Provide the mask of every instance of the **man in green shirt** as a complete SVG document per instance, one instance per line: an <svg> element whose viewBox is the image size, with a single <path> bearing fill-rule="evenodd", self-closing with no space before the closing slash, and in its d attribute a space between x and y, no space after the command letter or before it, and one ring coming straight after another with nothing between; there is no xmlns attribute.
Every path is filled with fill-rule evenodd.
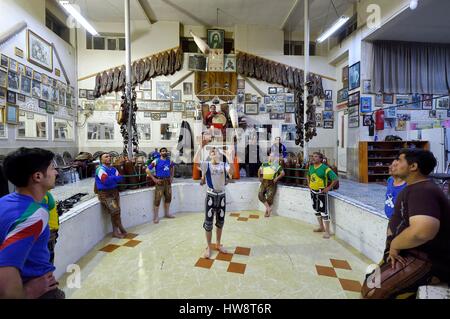
<svg viewBox="0 0 450 319"><path fill-rule="evenodd" d="M273 203L276 192L277 187L277 183L285 174L282 168L279 164L278 158L276 158L274 153L270 151L268 161L263 163L259 169L258 176L261 182L258 197L261 202L265 205L266 209L265 217L270 217L272 210Z"/></svg>
<svg viewBox="0 0 450 319"><path fill-rule="evenodd" d="M323 154L318 152L314 152L307 176L308 183L311 193L313 208L316 212L316 217L318 218L319 228L315 229L314 232L325 232L323 238L330 239L330 218L328 210L328 192L337 184L338 178L337 176L327 165L323 164Z"/></svg>

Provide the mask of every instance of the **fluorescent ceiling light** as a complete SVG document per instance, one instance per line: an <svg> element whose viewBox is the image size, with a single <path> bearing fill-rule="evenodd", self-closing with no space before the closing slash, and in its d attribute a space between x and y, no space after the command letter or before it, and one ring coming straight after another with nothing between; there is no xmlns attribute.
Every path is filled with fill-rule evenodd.
<svg viewBox="0 0 450 319"><path fill-rule="evenodd" d="M73 17L90 33L94 36L99 35L98 33L90 23L81 15L79 11L76 10L72 4L68 1L59 1L59 4Z"/></svg>
<svg viewBox="0 0 450 319"><path fill-rule="evenodd" d="M343 16L341 16L338 21L321 35L317 40L317 42L321 43L329 37L345 24L349 19L349 17Z"/></svg>

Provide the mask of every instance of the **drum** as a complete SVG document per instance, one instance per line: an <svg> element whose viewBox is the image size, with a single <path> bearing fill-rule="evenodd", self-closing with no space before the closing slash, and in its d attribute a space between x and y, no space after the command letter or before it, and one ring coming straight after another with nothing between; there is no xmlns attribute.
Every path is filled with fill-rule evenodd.
<svg viewBox="0 0 450 319"><path fill-rule="evenodd" d="M139 183L139 176L130 176L133 175L137 175L137 171L134 162L129 160L126 160L124 164L125 175L129 175L124 179L126 180L126 184L128 184L127 189L137 189L139 185L133 185Z"/></svg>
<svg viewBox="0 0 450 319"><path fill-rule="evenodd" d="M226 126L227 122L227 120L226 116L222 113L219 113L215 115L212 120L212 125L216 128L221 129Z"/></svg>
<svg viewBox="0 0 450 319"><path fill-rule="evenodd" d="M124 160L122 159L118 159L114 164L113 166L116 168L120 175L125 175ZM120 191L122 191L126 189L126 186L119 186L118 189ZM126 182L125 178L120 184L125 184Z"/></svg>

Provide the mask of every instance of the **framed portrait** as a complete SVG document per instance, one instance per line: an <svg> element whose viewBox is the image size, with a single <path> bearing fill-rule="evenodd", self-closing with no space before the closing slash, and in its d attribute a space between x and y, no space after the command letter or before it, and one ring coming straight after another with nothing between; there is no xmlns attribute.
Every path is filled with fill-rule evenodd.
<svg viewBox="0 0 450 319"><path fill-rule="evenodd" d="M226 30L218 29L208 29L207 32L207 36L208 40L207 42L208 46L212 49L224 49L225 31Z"/></svg>
<svg viewBox="0 0 450 319"><path fill-rule="evenodd" d="M333 99L332 90L325 90L325 100L328 101L332 101Z"/></svg>
<svg viewBox="0 0 450 319"><path fill-rule="evenodd" d="M360 62L358 62L349 67L349 91L351 91L360 87Z"/></svg>
<svg viewBox="0 0 450 319"><path fill-rule="evenodd" d="M375 107L382 107L383 105L383 94L381 93L379 93L375 95Z"/></svg>
<svg viewBox="0 0 450 319"><path fill-rule="evenodd" d="M192 95L193 93L193 83L191 82L187 82L183 83L183 94L186 95Z"/></svg>
<svg viewBox="0 0 450 319"><path fill-rule="evenodd" d="M367 127L372 125L373 120L372 115L363 115L363 126L366 126Z"/></svg>
<svg viewBox="0 0 450 319"><path fill-rule="evenodd" d="M396 102L399 109L408 109L409 105L411 102L411 97L412 96L404 94L406 95L397 95L396 98Z"/></svg>
<svg viewBox="0 0 450 319"><path fill-rule="evenodd" d="M269 87L268 90L268 94L277 94L277 88L275 87Z"/></svg>
<svg viewBox="0 0 450 319"><path fill-rule="evenodd" d="M17 61L13 59L9 59L9 70L16 72L18 71L18 63Z"/></svg>
<svg viewBox="0 0 450 319"><path fill-rule="evenodd" d="M16 104L16 93L8 90L7 93L7 103L14 104Z"/></svg>
<svg viewBox="0 0 450 319"><path fill-rule="evenodd" d="M237 85L238 89L245 89L245 80L243 79L238 79L237 81Z"/></svg>
<svg viewBox="0 0 450 319"><path fill-rule="evenodd" d="M348 111L349 117L355 116L359 116L359 107L357 106L351 106L353 107L348 107Z"/></svg>
<svg viewBox="0 0 450 319"><path fill-rule="evenodd" d="M8 74L8 89L18 91L19 89L19 75L17 72L9 71Z"/></svg>
<svg viewBox="0 0 450 319"><path fill-rule="evenodd" d="M245 103L245 114L250 115L256 115L260 112L259 111L258 103L253 103L253 102L251 103Z"/></svg>
<svg viewBox="0 0 450 319"><path fill-rule="evenodd" d="M144 90L146 91L141 91L141 98L144 100L152 100L152 91L148 90Z"/></svg>
<svg viewBox="0 0 450 319"><path fill-rule="evenodd" d="M349 103L348 106L359 106L360 102L360 93L359 91L349 95L348 98Z"/></svg>
<svg viewBox="0 0 450 319"><path fill-rule="evenodd" d="M152 90L152 84L151 80L148 80L139 85L139 89L142 90Z"/></svg>
<svg viewBox="0 0 450 319"><path fill-rule="evenodd" d="M207 67L207 57L201 54L189 54L188 59L188 69L191 71L206 71Z"/></svg>
<svg viewBox="0 0 450 319"><path fill-rule="evenodd" d="M0 56L0 67L5 68L3 69L7 70L9 66L9 59L6 55L2 54Z"/></svg>
<svg viewBox="0 0 450 319"><path fill-rule="evenodd" d="M248 102L252 102L252 94L250 93L245 93L245 101Z"/></svg>
<svg viewBox="0 0 450 319"><path fill-rule="evenodd" d="M396 118L396 108L394 107L389 107L391 108L387 108L385 114L385 118Z"/></svg>
<svg viewBox="0 0 450 319"><path fill-rule="evenodd" d="M55 112L55 105L51 103L47 103L47 105L46 109L47 113L52 114L56 113Z"/></svg>
<svg viewBox="0 0 450 319"><path fill-rule="evenodd" d="M429 113L429 118L437 118L437 114L436 110L430 110Z"/></svg>
<svg viewBox="0 0 450 319"><path fill-rule="evenodd" d="M433 95L422 95L422 109L425 110L432 110L433 108Z"/></svg>
<svg viewBox="0 0 450 319"><path fill-rule="evenodd" d="M24 65L20 63L18 63L18 70L17 70L20 75L26 75L26 69L25 65Z"/></svg>
<svg viewBox="0 0 450 319"><path fill-rule="evenodd" d="M0 87L2 87L6 88L7 84L7 76L8 76L6 71L2 70L0 70Z"/></svg>
<svg viewBox="0 0 450 319"><path fill-rule="evenodd" d="M19 107L14 105L7 105L6 110L6 123L11 124L18 124L19 114Z"/></svg>
<svg viewBox="0 0 450 319"><path fill-rule="evenodd" d="M318 128L322 128L323 126L323 122L319 121L317 121L315 125L317 129Z"/></svg>
<svg viewBox="0 0 450 319"><path fill-rule="evenodd" d="M383 104L394 104L394 94L383 94Z"/></svg>
<svg viewBox="0 0 450 319"><path fill-rule="evenodd" d="M363 94L368 94L372 93L372 90L371 85L372 81L370 80L363 80L363 91L362 89Z"/></svg>
<svg viewBox="0 0 450 319"><path fill-rule="evenodd" d="M177 102L181 102L181 90L173 90L172 89L171 94L172 101Z"/></svg>
<svg viewBox="0 0 450 319"><path fill-rule="evenodd" d="M20 87L20 91L25 94L27 95L31 95L31 78L26 77L25 75L21 75Z"/></svg>
<svg viewBox="0 0 450 319"><path fill-rule="evenodd" d="M223 68L224 72L236 72L236 56L234 55L224 55L224 66Z"/></svg>
<svg viewBox="0 0 450 319"><path fill-rule="evenodd" d="M7 93L7 89L5 88L0 87L0 108L6 105Z"/></svg>
<svg viewBox="0 0 450 319"><path fill-rule="evenodd" d="M398 119L396 125L395 130L398 131L406 131L407 127L407 121L399 120Z"/></svg>
<svg viewBox="0 0 450 319"><path fill-rule="evenodd" d="M326 120L324 120L323 123L323 128L326 129L333 129L334 127L334 121Z"/></svg>
<svg viewBox="0 0 450 319"><path fill-rule="evenodd" d="M195 111L196 109L196 102L193 100L187 100L189 101L185 101L185 111Z"/></svg>
<svg viewBox="0 0 450 319"><path fill-rule="evenodd" d="M349 115L348 126L350 128L358 128L360 124L359 123L359 114L358 116L354 116L350 117Z"/></svg>
<svg viewBox="0 0 450 319"><path fill-rule="evenodd" d="M346 66L342 69L342 78L343 88L349 88L349 68L350 67Z"/></svg>
<svg viewBox="0 0 450 319"><path fill-rule="evenodd" d="M42 84L49 85L49 77L47 75L43 74L41 74L41 80Z"/></svg>
<svg viewBox="0 0 450 319"><path fill-rule="evenodd" d="M348 93L348 89L346 88L342 88L344 89L339 90L337 94L337 103L342 103L348 101L349 97Z"/></svg>
<svg viewBox="0 0 450 319"><path fill-rule="evenodd" d="M32 63L41 67L53 73L53 46L42 38L29 29L27 35L27 60Z"/></svg>
<svg viewBox="0 0 450 319"><path fill-rule="evenodd" d="M334 112L332 111L323 111L322 114L322 120L325 121L334 121Z"/></svg>
<svg viewBox="0 0 450 319"><path fill-rule="evenodd" d="M39 100L38 104L39 108L43 109L47 109L47 102L41 99L42 100Z"/></svg>
<svg viewBox="0 0 450 319"><path fill-rule="evenodd" d="M166 81L157 81L156 84L156 99L159 100L170 100L171 98L171 93L170 82Z"/></svg>
<svg viewBox="0 0 450 319"><path fill-rule="evenodd" d="M361 97L361 102L360 106L361 108L361 113L368 113L372 112L372 98L370 97Z"/></svg>
<svg viewBox="0 0 450 319"><path fill-rule="evenodd" d="M289 103L294 102L294 94L290 93L289 93L285 95L286 99L286 103L287 102Z"/></svg>
<svg viewBox="0 0 450 319"><path fill-rule="evenodd" d="M87 90L87 100L95 100L95 98L94 91L92 90Z"/></svg>
<svg viewBox="0 0 450 319"><path fill-rule="evenodd" d="M435 101L436 106L435 109L438 110L445 110L449 109L449 97L447 96L445 97L441 97L436 99Z"/></svg>
<svg viewBox="0 0 450 319"><path fill-rule="evenodd" d="M325 111L333 111L333 101L325 101L324 108Z"/></svg>
<svg viewBox="0 0 450 319"><path fill-rule="evenodd" d="M175 112L184 112L185 110L185 106L184 102L173 102L172 105L172 111Z"/></svg>
<svg viewBox="0 0 450 319"><path fill-rule="evenodd" d="M315 113L315 118L316 122L322 122L323 120L322 114L320 113Z"/></svg>
<svg viewBox="0 0 450 319"><path fill-rule="evenodd" d="M37 72L33 70L33 79L40 82L42 81L42 78L41 73Z"/></svg>
<svg viewBox="0 0 450 319"><path fill-rule="evenodd" d="M17 56L21 58L25 57L24 56L24 51L21 49L17 47L15 47L14 51L16 56Z"/></svg>
<svg viewBox="0 0 450 319"><path fill-rule="evenodd" d="M267 111L266 104L259 104L259 113L266 113Z"/></svg>
<svg viewBox="0 0 450 319"><path fill-rule="evenodd" d="M85 89L79 89L79 98L87 98L87 90Z"/></svg>
<svg viewBox="0 0 450 319"><path fill-rule="evenodd" d="M55 104L59 103L58 102L59 94L59 89L57 87L53 87L51 91L51 102Z"/></svg>
<svg viewBox="0 0 450 319"><path fill-rule="evenodd" d="M41 84L41 98L47 101L50 101L51 97L50 93L51 87L50 87L47 85Z"/></svg>
<svg viewBox="0 0 450 319"><path fill-rule="evenodd" d="M294 102L290 103L292 102L286 102L285 105L285 112L288 113L295 113L297 105L298 104Z"/></svg>
<svg viewBox="0 0 450 319"><path fill-rule="evenodd" d="M26 100L26 96L22 94L17 93L19 94L17 94L17 99L18 101L25 102Z"/></svg>

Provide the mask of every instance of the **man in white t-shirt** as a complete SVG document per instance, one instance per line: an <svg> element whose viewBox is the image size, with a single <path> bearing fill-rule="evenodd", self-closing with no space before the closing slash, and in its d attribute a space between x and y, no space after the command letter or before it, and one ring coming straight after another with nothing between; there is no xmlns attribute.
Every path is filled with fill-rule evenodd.
<svg viewBox="0 0 450 319"><path fill-rule="evenodd" d="M227 184L227 178L232 179L233 170L233 166L228 163L232 163L231 156L225 152L213 147L209 152L209 160L203 162L200 158L200 154L206 143L202 141L202 146L195 155L194 159L194 163L200 163L200 167L202 172L202 176L200 185L207 185L206 199L205 204L205 218L203 226L206 232L207 247L204 254L204 258L210 258L211 254L211 247L212 233L214 218L214 213L216 216L216 248L223 253L227 253L226 249L220 244L226 209L225 185ZM223 156L225 156L228 162L223 162Z"/></svg>

